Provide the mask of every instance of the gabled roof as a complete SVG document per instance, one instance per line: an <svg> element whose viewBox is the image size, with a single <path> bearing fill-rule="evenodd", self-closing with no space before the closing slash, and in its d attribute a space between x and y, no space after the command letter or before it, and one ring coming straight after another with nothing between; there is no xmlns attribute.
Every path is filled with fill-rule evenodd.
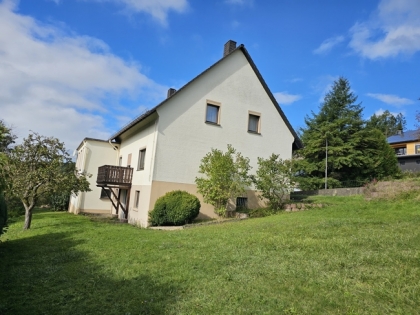
<svg viewBox="0 0 420 315"><path fill-rule="evenodd" d="M420 132L417 130L410 130L408 131L403 132L400 134L394 135L387 138L388 143L391 144L401 143L408 142L412 142L420 140Z"/></svg>
<svg viewBox="0 0 420 315"><path fill-rule="evenodd" d="M270 99L285 123L289 130L292 134L294 138L293 149L299 149L303 147L303 145L301 141L280 107L274 96L271 92L252 59L245 47L242 43L235 49L230 53L222 58L190 81L182 87L169 97L151 109L142 114L129 123L116 133L111 136L110 139L119 142L119 137L124 133L154 113L156 109L168 102L173 96L179 93L184 90L195 81L202 76L222 62L224 60L228 58L237 51L241 51L244 55L251 66Z"/></svg>
<svg viewBox="0 0 420 315"><path fill-rule="evenodd" d="M108 140L105 140L93 138L92 138L87 137L83 139L79 145L76 150L79 150L85 141L89 140L92 141L104 142L108 142Z"/></svg>

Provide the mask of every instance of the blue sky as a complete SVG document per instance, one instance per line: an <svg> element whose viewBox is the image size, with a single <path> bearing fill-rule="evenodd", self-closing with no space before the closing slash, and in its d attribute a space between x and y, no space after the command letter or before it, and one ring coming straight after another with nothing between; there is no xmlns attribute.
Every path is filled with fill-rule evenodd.
<svg viewBox="0 0 420 315"><path fill-rule="evenodd" d="M13 127L19 137L24 137L32 130L48 136L55 136L64 141L69 149L74 149L84 137L107 138L129 121L164 99L169 87L179 88L222 57L224 43L230 39L245 45L268 85L294 128L304 127L304 117L312 111L316 112L333 81L340 76L347 78L364 109L365 118L385 110L406 115L408 129L414 129L416 111L420 109L420 0L359 0L347 1L325 0L217 0L211 1L175 0L2 0L0 6L0 118Z"/></svg>

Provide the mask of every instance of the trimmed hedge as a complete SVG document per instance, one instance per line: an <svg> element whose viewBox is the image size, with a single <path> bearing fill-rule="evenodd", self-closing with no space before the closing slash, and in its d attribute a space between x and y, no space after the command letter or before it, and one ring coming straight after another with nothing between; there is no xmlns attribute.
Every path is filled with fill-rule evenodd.
<svg viewBox="0 0 420 315"><path fill-rule="evenodd" d="M154 208L149 214L149 222L152 226L173 225L181 225L190 223L198 216L201 205L197 197L185 191L178 190L169 192L157 200Z"/></svg>

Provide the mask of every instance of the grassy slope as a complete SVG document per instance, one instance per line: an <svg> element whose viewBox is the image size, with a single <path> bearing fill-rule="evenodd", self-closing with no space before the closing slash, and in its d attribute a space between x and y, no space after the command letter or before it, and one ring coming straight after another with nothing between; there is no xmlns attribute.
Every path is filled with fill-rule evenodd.
<svg viewBox="0 0 420 315"><path fill-rule="evenodd" d="M5 242L0 245L0 314L306 314L418 314L420 302L420 210L416 201L386 202L366 202L360 197L332 197L322 199L332 205L327 208L294 213L286 213L265 218L177 231L159 231L140 229L131 226L91 221L86 217L62 213L47 212L35 213L31 231L21 231L22 220L14 223L2 238Z"/></svg>

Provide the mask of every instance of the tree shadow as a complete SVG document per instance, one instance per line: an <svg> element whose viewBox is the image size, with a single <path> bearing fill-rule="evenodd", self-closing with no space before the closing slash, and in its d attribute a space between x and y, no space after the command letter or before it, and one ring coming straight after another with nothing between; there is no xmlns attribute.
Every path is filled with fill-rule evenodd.
<svg viewBox="0 0 420 315"><path fill-rule="evenodd" d="M129 314L164 314L171 313L171 309L175 307L177 289L173 283L168 283L163 279L153 279L145 272L134 277L118 275L105 273L104 266L94 263L88 254L76 248L77 245L83 245L81 241L74 240L71 233L52 233L7 242L0 244L0 315L17 314Z"/></svg>

